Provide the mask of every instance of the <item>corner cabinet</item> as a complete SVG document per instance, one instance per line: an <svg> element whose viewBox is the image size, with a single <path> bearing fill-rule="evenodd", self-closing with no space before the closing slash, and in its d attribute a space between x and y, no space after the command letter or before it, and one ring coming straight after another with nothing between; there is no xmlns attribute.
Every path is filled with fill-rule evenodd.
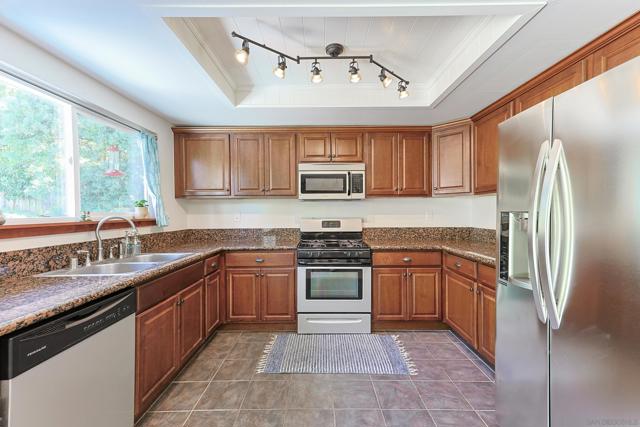
<svg viewBox="0 0 640 427"><path fill-rule="evenodd" d="M367 195L375 196L394 195L419 196L428 196L430 192L430 175L429 134L424 132L372 132L367 134L367 140L365 150Z"/></svg>
<svg viewBox="0 0 640 427"><path fill-rule="evenodd" d="M435 127L432 134L432 195L457 194L471 193L471 153L472 121L466 121Z"/></svg>
<svg viewBox="0 0 640 427"><path fill-rule="evenodd" d="M174 140L175 197L192 197L229 196L231 191L230 186L230 146L229 135L225 133L176 133Z"/></svg>
<svg viewBox="0 0 640 427"><path fill-rule="evenodd" d="M496 192L497 188L498 174L498 125L509 118L513 115L513 103L511 102L474 121L473 130L474 130L472 147L473 167L473 190L475 194L490 193Z"/></svg>

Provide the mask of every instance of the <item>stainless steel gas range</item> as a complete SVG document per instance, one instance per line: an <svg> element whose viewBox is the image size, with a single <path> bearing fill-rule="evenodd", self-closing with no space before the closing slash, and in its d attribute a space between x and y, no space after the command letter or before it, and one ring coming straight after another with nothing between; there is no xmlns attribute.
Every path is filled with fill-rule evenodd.
<svg viewBox="0 0 640 427"><path fill-rule="evenodd" d="M363 242L362 231L362 220L358 218L346 218L344 219L303 219L301 223L301 239L297 249L298 266L297 271L297 291L298 333L371 333L371 249Z"/></svg>

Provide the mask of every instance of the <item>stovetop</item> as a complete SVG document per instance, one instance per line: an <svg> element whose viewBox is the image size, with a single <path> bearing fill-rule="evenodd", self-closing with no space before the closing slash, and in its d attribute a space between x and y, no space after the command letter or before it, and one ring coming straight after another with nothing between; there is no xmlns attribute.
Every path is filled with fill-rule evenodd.
<svg viewBox="0 0 640 427"><path fill-rule="evenodd" d="M304 232L297 247L298 265L309 265L313 264L322 265L371 265L371 251L369 247L362 239L362 233L357 232L339 233L328 233L324 232L314 233L310 233Z"/></svg>
<svg viewBox="0 0 640 427"><path fill-rule="evenodd" d="M359 249L368 248L368 247L363 240L351 239L312 239L308 240L301 240L298 245L298 249L327 249L331 250L338 249Z"/></svg>

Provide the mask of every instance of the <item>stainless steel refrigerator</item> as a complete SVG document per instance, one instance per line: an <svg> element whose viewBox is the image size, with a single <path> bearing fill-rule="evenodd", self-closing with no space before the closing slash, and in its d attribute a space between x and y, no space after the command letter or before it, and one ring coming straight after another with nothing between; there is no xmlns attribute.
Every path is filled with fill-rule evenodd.
<svg viewBox="0 0 640 427"><path fill-rule="evenodd" d="M640 58L636 58L570 90L516 115L499 126L499 182L497 219L499 246L496 371L498 420L501 427L640 426Z"/></svg>

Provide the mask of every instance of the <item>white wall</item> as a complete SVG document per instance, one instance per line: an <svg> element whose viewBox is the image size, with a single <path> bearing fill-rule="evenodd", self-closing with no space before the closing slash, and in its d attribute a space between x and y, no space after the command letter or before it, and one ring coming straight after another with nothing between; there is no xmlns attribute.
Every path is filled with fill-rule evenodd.
<svg viewBox="0 0 640 427"><path fill-rule="evenodd" d="M161 168L161 181L163 196L170 221L170 226L164 230L184 229L188 223L183 209L174 199L173 157L173 136L169 122L135 103L77 69L62 61L13 32L0 25L0 63L8 64L51 85L127 119L157 133ZM64 243L93 240L93 232L15 239L0 239L0 252L5 251L53 245ZM122 231L105 231L105 236L122 235ZM159 231L161 229L155 228L144 228L143 232Z"/></svg>
<svg viewBox="0 0 640 427"><path fill-rule="evenodd" d="M495 200L495 196L459 196L435 198L371 198L360 201L325 201L319 202L290 199L253 200L249 199L233 200L184 200L180 202L188 214L188 228L264 228L273 227L294 228L299 226L299 219L307 217L363 217L365 227L428 227L473 226L483 228L495 228Z"/></svg>

